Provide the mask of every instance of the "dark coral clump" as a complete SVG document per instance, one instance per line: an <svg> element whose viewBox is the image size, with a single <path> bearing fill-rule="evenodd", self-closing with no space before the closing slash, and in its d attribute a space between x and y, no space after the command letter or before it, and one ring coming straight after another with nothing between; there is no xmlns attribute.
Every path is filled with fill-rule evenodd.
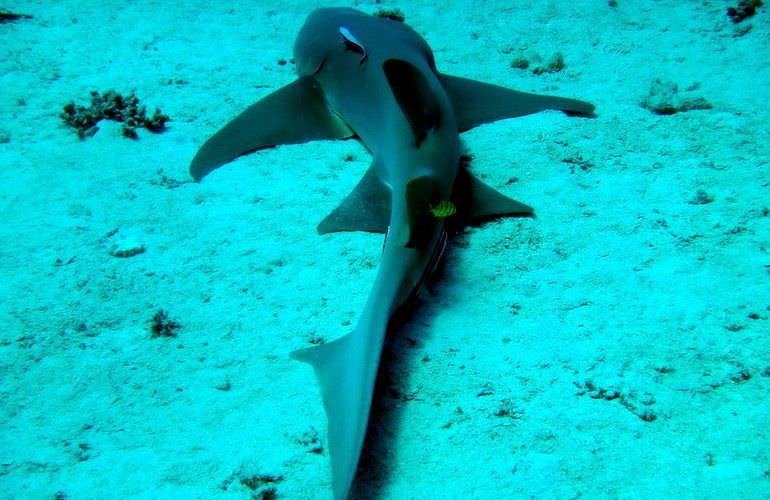
<svg viewBox="0 0 770 500"><path fill-rule="evenodd" d="M91 106L82 106L71 102L64 106L63 111L60 116L65 123L74 128L81 139L92 136L98 131L97 122L103 119L113 120L123 124L123 135L130 138L138 138L136 129L142 127L154 133L161 133L165 128L165 124L169 121L169 117L156 108L152 116L147 116L146 107L140 104L138 99L134 93L124 96L112 90L102 93L91 91Z"/></svg>
<svg viewBox="0 0 770 500"><path fill-rule="evenodd" d="M374 15L378 17L385 18L395 21L404 23L405 19L405 14L399 9L396 8L392 9L379 9Z"/></svg>
<svg viewBox="0 0 770 500"><path fill-rule="evenodd" d="M535 67L532 71L534 75L540 75L544 73L557 73L563 70L566 66L563 55L558 52L553 55L550 61L546 64L542 66Z"/></svg>
<svg viewBox="0 0 770 500"><path fill-rule="evenodd" d="M160 309L152 317L150 329L151 337L177 337L177 331L181 326L178 322L171 320L168 315L167 311Z"/></svg>
<svg viewBox="0 0 770 500"><path fill-rule="evenodd" d="M740 0L736 7L729 7L727 10L727 14L731 19L733 23L738 23L749 17L753 16L756 12L756 8L762 6L762 0Z"/></svg>

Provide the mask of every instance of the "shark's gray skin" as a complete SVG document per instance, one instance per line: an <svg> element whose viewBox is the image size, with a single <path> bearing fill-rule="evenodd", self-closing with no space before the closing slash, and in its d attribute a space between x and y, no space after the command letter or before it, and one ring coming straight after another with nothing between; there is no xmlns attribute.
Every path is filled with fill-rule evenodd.
<svg viewBox="0 0 770 500"><path fill-rule="evenodd" d="M354 478L366 430L378 366L389 320L433 271L446 243L447 226L496 216L532 213L532 208L504 196L472 176L460 163L459 132L483 123L553 109L575 114L592 115L595 106L580 100L530 94L438 73L430 46L407 25L346 8L314 10L302 28L293 48L299 79L256 102L208 140L194 157L189 172L198 181L215 169L241 155L266 147L319 139L358 138L374 156L373 163L351 194L318 227L319 233L360 230L386 233L379 271L355 331L325 344L293 352L292 357L312 364L319 380L328 421L328 441L335 499L342 500L348 496Z"/></svg>

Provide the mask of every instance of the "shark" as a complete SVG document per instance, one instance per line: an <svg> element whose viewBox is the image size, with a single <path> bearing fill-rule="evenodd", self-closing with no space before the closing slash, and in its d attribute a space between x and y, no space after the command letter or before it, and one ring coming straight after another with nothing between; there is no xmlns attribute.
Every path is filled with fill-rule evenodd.
<svg viewBox="0 0 770 500"><path fill-rule="evenodd" d="M482 124L548 110L558 110L571 115L593 116L594 105L583 100L527 93L439 72L430 45L414 30L399 20L369 15L351 8L321 8L310 13L296 39L293 52L298 79L258 100L204 142L190 163L190 175L197 181L236 158L259 149L314 140L358 139L374 157L371 165L350 194L316 227L320 235L340 231L365 231L385 234L379 269L355 329L331 341L292 352L290 357L311 364L317 377L328 422L327 433L333 499L348 499L354 480L368 424L376 377L389 324L398 311L417 295L436 268L447 245L447 235L459 227L506 215L531 215L534 209L501 193L475 177L462 162L459 133Z"/></svg>

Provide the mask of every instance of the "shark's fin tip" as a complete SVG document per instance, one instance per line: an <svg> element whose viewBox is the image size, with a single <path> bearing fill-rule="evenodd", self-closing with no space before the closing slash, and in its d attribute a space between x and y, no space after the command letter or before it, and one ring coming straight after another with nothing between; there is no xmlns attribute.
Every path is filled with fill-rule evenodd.
<svg viewBox="0 0 770 500"><path fill-rule="evenodd" d="M319 223L317 230L319 234L325 234L333 232L352 231L361 231L381 233L385 233L388 227L391 205L391 191L382 181L377 174L376 163L373 163L353 190L342 202L338 207Z"/></svg>
<svg viewBox="0 0 770 500"><path fill-rule="evenodd" d="M558 110L570 114L582 116L591 116L595 108L593 104L582 100L521 92L495 85L464 78L441 74L440 78L443 85L452 102L456 115L459 130L467 130L484 123L488 123L505 118L512 118L539 112L545 110Z"/></svg>
<svg viewBox="0 0 770 500"><path fill-rule="evenodd" d="M458 175L458 191L457 195L461 201L463 208L462 214L467 222L473 223L500 216L521 215L525 216L534 214L534 209L530 206L512 199L508 197L481 181L463 168Z"/></svg>

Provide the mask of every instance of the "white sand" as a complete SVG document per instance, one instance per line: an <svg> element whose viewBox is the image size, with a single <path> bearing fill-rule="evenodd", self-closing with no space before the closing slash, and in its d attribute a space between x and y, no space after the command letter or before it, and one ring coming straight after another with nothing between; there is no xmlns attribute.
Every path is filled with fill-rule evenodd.
<svg viewBox="0 0 770 500"><path fill-rule="evenodd" d="M575 119L553 112L486 125L462 135L476 173L502 191L537 208L537 219L502 219L457 236L443 277L401 333L390 372L401 399L387 399L375 463L356 486L361 498L405 499L462 498L770 498L770 195L770 144L766 98L770 83L768 8L761 9L747 35L735 38L722 1L620 0L616 9L599 0L567 2L451 1L451 10L439 2L360 3L357 8L399 7L433 46L440 71L527 90L583 98L596 103L598 119ZM376 273L382 237L368 234L316 235L315 226L356 183L371 159L358 142L319 142L262 151L226 166L200 183L165 188L161 176L186 181L189 161L202 141L248 104L295 78L289 60L294 37L306 15L321 3L280 1L144 2L16 2L7 8L36 17L0 26L0 130L11 138L0 146L0 302L0 495L4 498L163 498L249 498L272 486L282 498L329 498L328 455L311 453L313 434L325 444L325 418L312 370L286 356L316 336L330 339L351 331ZM138 141L122 138L116 125L104 121L97 135L82 142L57 116L65 102L112 88L137 94L150 108L159 107L173 119L162 135L141 131ZM672 81L713 103L713 109L660 117L639 106L654 78ZM538 76L508 66L519 55L548 57L563 52L566 70ZM182 325L177 338L150 338L150 318L161 308ZM132 258L114 258L107 250L120 238L137 240L147 251ZM261 474L284 477L251 490L239 480ZM700 189L714 198L709 204L691 204Z"/></svg>

